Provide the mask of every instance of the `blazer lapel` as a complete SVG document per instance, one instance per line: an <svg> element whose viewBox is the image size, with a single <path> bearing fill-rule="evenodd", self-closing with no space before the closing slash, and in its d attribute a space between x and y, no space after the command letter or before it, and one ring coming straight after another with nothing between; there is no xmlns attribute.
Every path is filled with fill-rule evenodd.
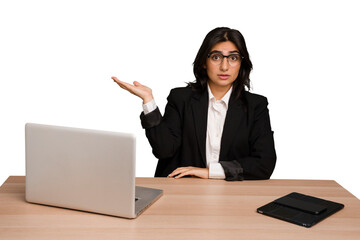
<svg viewBox="0 0 360 240"><path fill-rule="evenodd" d="M209 92L205 91L201 94L195 93L192 100L192 104L193 118L196 134L198 145L204 165L205 167L206 165L206 136L207 126L208 104L208 93Z"/></svg>
<svg viewBox="0 0 360 240"><path fill-rule="evenodd" d="M220 153L219 160L223 160L225 155L226 156L230 148L234 138L238 133L240 132L236 130L243 124L246 123L246 113L244 109L243 103L241 99L230 99L225 121L222 135Z"/></svg>

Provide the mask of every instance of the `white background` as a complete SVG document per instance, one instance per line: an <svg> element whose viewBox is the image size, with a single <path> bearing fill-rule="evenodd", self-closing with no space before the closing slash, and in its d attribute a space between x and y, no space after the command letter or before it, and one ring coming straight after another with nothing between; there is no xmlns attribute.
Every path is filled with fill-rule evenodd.
<svg viewBox="0 0 360 240"><path fill-rule="evenodd" d="M135 133L137 137L137 176L153 176L157 162L152 153L140 123L141 100L119 88L110 78L114 75L125 81L131 82L136 80L152 88L157 104L163 112L170 89L181 86L193 80L192 63L205 35L216 26L227 26L240 30L245 37L254 68L251 75L252 92L265 95L268 99L278 158L277 165L272 179L330 179L335 180L356 196L360 198L359 171L359 140L360 132L359 101L360 14L356 1L204 1L90 1L65 0L55 1L38 1L0 0L0 182L5 181L8 175L25 175L24 138L24 123L31 122L85 128Z"/></svg>

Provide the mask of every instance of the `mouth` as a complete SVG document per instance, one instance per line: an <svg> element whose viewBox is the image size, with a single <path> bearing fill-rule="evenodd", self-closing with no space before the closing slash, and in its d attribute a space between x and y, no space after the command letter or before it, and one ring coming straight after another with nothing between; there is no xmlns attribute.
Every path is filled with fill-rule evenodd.
<svg viewBox="0 0 360 240"><path fill-rule="evenodd" d="M227 80L230 76L231 75L223 74L219 74L218 77L223 80Z"/></svg>

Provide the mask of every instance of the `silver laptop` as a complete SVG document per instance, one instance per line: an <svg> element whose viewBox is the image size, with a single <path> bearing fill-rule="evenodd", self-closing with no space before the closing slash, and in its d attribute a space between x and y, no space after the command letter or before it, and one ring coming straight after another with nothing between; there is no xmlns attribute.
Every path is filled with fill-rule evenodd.
<svg viewBox="0 0 360 240"><path fill-rule="evenodd" d="M26 169L26 201L30 202L104 214L128 218L135 218L162 195L162 190L135 186L135 173L136 143L135 136L129 134L73 128L27 123L25 127Z"/></svg>

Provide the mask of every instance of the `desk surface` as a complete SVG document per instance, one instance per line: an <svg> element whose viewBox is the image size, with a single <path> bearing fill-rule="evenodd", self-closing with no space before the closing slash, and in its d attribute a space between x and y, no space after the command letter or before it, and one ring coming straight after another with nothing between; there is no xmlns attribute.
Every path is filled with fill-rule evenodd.
<svg viewBox="0 0 360 240"><path fill-rule="evenodd" d="M322 180L277 180L228 182L221 180L206 180L194 178L175 179L165 178L136 178L137 185L163 189L165 194L141 215L137 219L132 220L34 204L25 202L25 176L10 176L0 188L0 239L102 239L207 239L284 239L288 240L305 239L360 239L360 201L350 193L334 181ZM345 208L309 229L275 219L256 213L257 208L277 198L294 191L338 202L345 204Z"/></svg>

